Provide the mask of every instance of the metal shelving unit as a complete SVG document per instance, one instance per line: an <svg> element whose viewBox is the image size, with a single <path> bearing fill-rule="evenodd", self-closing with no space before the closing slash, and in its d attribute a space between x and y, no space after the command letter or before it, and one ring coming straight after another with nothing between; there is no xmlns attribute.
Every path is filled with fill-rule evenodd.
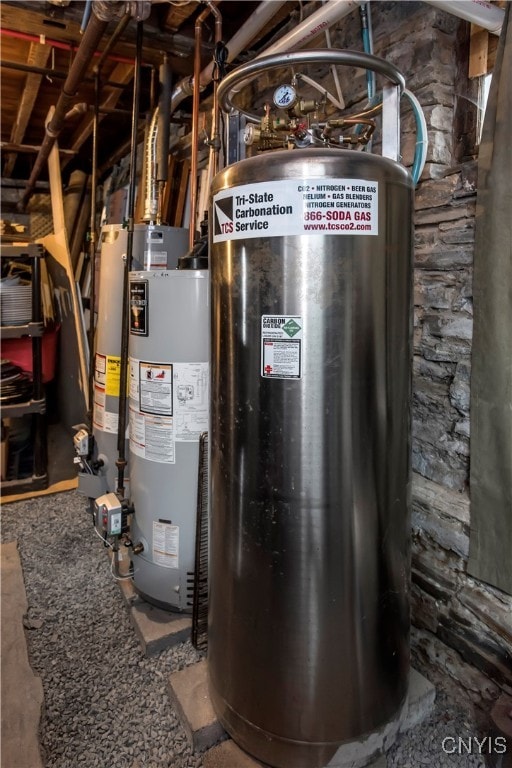
<svg viewBox="0 0 512 768"><path fill-rule="evenodd" d="M42 338L44 330L41 296L41 260L46 256L43 246L36 244L20 245L2 244L0 248L0 259L5 260L30 259L32 268L32 321L24 325L1 326L1 336L6 339L30 337L32 341L32 397L25 402L2 406L1 414L3 418L18 418L28 414L33 416L33 469L32 476L1 481L1 496L8 495L47 488L48 484L47 463L47 441L46 398L43 384L42 365Z"/></svg>

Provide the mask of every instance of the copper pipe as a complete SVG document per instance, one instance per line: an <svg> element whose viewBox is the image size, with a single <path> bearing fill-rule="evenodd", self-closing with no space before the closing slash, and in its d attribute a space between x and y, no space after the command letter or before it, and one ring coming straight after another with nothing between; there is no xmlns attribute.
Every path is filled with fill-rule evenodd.
<svg viewBox="0 0 512 768"><path fill-rule="evenodd" d="M194 65L193 88L192 130L191 145L190 197L189 247L193 248L195 237L195 229L197 198L198 143L199 104L200 88L201 60L202 26L204 21L211 12L211 8L207 6L197 18L195 24L195 42Z"/></svg>
<svg viewBox="0 0 512 768"><path fill-rule="evenodd" d="M231 62L248 44L276 13L286 0L262 0L254 12L239 29L227 44L228 50L227 62ZM192 94L192 78L186 76L174 88L171 99L171 114L173 114L184 99ZM199 80L200 88L204 89L211 81L214 64L212 60L201 73Z"/></svg>
<svg viewBox="0 0 512 768"><path fill-rule="evenodd" d="M218 95L217 95L219 80L218 76L214 79L213 92L212 119L210 145L209 164L210 164L208 177L212 180L218 170L218 159L220 146L219 127L219 116ZM214 2L208 2L211 11L215 18L215 44L222 42L222 17L220 12Z"/></svg>

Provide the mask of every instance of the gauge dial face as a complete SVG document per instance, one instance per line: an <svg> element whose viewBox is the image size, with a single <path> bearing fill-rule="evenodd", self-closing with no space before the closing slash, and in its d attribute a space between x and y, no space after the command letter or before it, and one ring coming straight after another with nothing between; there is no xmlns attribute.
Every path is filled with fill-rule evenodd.
<svg viewBox="0 0 512 768"><path fill-rule="evenodd" d="M244 130L243 135L243 140L246 145L252 145L256 138L256 130L255 125L251 124L252 123L247 123Z"/></svg>
<svg viewBox="0 0 512 768"><path fill-rule="evenodd" d="M294 105L297 99L297 94L295 88L288 84L283 84L275 90L273 98L274 104L279 108L287 109Z"/></svg>

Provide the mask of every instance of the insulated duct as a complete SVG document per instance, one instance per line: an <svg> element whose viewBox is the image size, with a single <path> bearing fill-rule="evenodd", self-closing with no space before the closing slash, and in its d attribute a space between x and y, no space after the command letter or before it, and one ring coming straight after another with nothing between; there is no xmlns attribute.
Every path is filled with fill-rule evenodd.
<svg viewBox="0 0 512 768"><path fill-rule="evenodd" d="M145 143L145 180L144 207L143 220L147 222L157 222L158 212L158 192L156 178L156 147L158 134L159 114L159 106L153 112Z"/></svg>
<svg viewBox="0 0 512 768"><path fill-rule="evenodd" d="M160 224L162 216L161 205L161 194L164 182L168 179L168 161L170 121L171 70L167 56L166 55L160 68L160 83L161 87L159 103L153 113L145 142L144 201L143 221Z"/></svg>

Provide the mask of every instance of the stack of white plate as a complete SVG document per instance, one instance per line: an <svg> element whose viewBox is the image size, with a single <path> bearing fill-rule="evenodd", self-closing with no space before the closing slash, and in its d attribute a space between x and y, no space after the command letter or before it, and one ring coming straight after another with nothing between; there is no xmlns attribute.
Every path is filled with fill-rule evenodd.
<svg viewBox="0 0 512 768"><path fill-rule="evenodd" d="M32 321L32 285L27 285L13 284L15 280L9 279L5 279L0 282L1 320L1 325L23 325Z"/></svg>

